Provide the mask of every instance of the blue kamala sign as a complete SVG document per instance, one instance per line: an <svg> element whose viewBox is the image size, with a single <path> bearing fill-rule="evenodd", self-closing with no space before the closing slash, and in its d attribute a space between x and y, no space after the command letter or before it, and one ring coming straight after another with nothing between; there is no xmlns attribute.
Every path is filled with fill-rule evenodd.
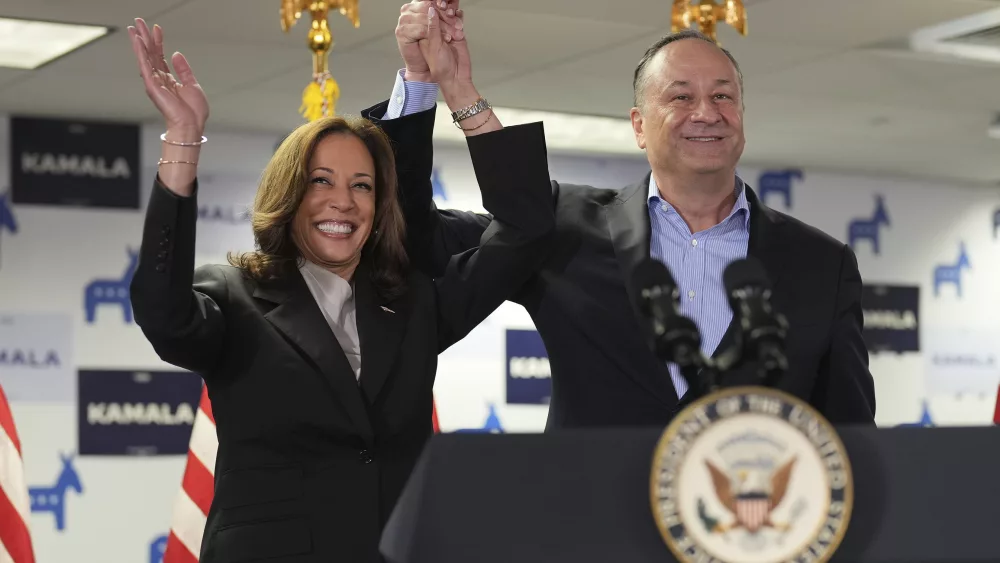
<svg viewBox="0 0 1000 563"><path fill-rule="evenodd" d="M188 372L80 371L78 384L79 390L78 416L79 450L81 455L186 455L201 393L202 382L199 375Z"/></svg>
<svg viewBox="0 0 1000 563"><path fill-rule="evenodd" d="M864 285L862 296L862 303L864 318L864 338L868 349L872 352L915 352L920 350L919 313L920 292L917 286Z"/></svg>
<svg viewBox="0 0 1000 563"><path fill-rule="evenodd" d="M519 330L509 329L506 333L506 376L507 404L548 404L551 396L551 376L548 356L542 340L535 330Z"/></svg>

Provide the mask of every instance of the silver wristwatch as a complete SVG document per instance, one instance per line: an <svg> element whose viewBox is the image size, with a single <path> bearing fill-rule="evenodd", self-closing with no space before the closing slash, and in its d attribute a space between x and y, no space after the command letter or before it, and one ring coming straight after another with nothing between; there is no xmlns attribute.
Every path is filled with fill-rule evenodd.
<svg viewBox="0 0 1000 563"><path fill-rule="evenodd" d="M485 98L481 98L475 103L465 108L463 108L451 114L454 123L457 123L492 108L490 104Z"/></svg>

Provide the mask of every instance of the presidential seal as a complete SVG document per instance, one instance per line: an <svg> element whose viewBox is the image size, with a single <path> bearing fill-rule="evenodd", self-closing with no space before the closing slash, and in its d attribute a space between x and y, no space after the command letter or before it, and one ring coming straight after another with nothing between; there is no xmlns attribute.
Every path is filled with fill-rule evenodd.
<svg viewBox="0 0 1000 563"><path fill-rule="evenodd" d="M741 387L722 390L691 404L665 429L656 448L651 471L651 502L655 521L666 544L680 562L744 563L825 562L832 556L846 532L853 504L853 479L845 449L833 427L808 404L784 392L762 387Z"/></svg>

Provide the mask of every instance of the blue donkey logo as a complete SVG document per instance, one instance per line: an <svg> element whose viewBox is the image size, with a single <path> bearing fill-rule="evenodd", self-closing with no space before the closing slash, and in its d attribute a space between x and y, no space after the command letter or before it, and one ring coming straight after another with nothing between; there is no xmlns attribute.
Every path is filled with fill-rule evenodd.
<svg viewBox="0 0 1000 563"><path fill-rule="evenodd" d="M942 284L950 283L955 285L958 298L962 296L961 273L962 269L971 267L965 248L964 242L960 242L959 247L959 256L955 264L951 265L938 265L934 271L934 295L939 296L939 289Z"/></svg>
<svg viewBox="0 0 1000 563"><path fill-rule="evenodd" d="M29 487L31 513L42 513L49 512L54 514L56 529L62 532L65 528L65 499L68 489L74 489L78 494L82 494L83 490L79 476L72 463L74 457L60 454L63 466L55 484L50 487Z"/></svg>
<svg viewBox="0 0 1000 563"><path fill-rule="evenodd" d="M877 255L880 253L879 244L880 225L890 226L890 220L885 207L884 199L882 195L875 195L875 209L872 217L869 219L858 218L851 221L848 226L848 238L850 247L856 250L856 242L860 240L870 240L873 252Z"/></svg>
<svg viewBox="0 0 1000 563"><path fill-rule="evenodd" d="M9 197L9 193L0 194L0 233L5 229L12 234L16 234L18 230L18 225L10 204Z"/></svg>
<svg viewBox="0 0 1000 563"><path fill-rule="evenodd" d="M150 543L149 550L149 563L163 563L163 559L166 551L168 539L168 535L162 535L157 537Z"/></svg>
<svg viewBox="0 0 1000 563"><path fill-rule="evenodd" d="M9 202L9 193L0 194L0 235L5 229L12 234L16 234L18 230L17 222Z"/></svg>
<svg viewBox="0 0 1000 563"><path fill-rule="evenodd" d="M132 323L132 311L129 288L137 266L138 252L131 249L127 249L129 260L121 279L100 279L94 280L88 284L85 290L85 306L87 323L93 324L95 320L97 307L102 304L110 304L122 306L125 323Z"/></svg>
<svg viewBox="0 0 1000 563"><path fill-rule="evenodd" d="M458 433L487 433L500 434L505 433L503 429L494 404L490 402L489 407L489 412L483 427L470 429L460 429L453 432Z"/></svg>
<svg viewBox="0 0 1000 563"><path fill-rule="evenodd" d="M443 201L447 201L447 196L445 190L444 185L440 178L440 173L438 168L433 168L432 175L432 186L433 192L432 197L439 198Z"/></svg>
<svg viewBox="0 0 1000 563"><path fill-rule="evenodd" d="M928 402L924 399L922 407L922 414L920 420L915 422L899 424L898 427L931 427L935 426L932 418L930 414Z"/></svg>
<svg viewBox="0 0 1000 563"><path fill-rule="evenodd" d="M761 174L758 181L760 193L759 197L762 202L766 201L768 197L771 193L776 193L783 196L784 204L787 209L791 209L792 205L792 196L791 194L793 179L797 179L801 180L804 176L802 170L796 169L788 169L786 170L778 170L766 171Z"/></svg>

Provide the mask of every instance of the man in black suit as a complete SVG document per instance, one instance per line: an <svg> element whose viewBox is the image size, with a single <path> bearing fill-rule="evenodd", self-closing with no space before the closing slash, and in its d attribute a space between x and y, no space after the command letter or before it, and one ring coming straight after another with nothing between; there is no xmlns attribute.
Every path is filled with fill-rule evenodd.
<svg viewBox="0 0 1000 563"><path fill-rule="evenodd" d="M625 425L665 425L694 396L674 365L664 365L648 347L648 323L637 313L631 280L634 266L650 255L668 264L681 290L681 310L699 325L705 355L717 355L732 344L736 331L722 281L723 270L731 261L749 256L761 261L773 288L772 305L791 323L786 345L788 371L777 387L809 402L834 424L874 424L875 393L862 334L861 277L853 250L815 228L765 206L735 172L744 147L742 75L733 56L700 33L687 31L663 37L649 48L635 71L631 120L638 146L646 151L651 170L641 181L619 190L552 183L558 235L552 255L513 299L529 311L549 354L553 389L546 429ZM434 85L419 82L419 58L413 55L412 42L418 39L420 26L407 26L408 12L419 18L422 1L405 7L396 33L407 70L399 74L392 99L366 111L391 136L399 154L417 150L421 139L428 142L434 119ZM411 232L433 234L413 243L416 261L431 275L438 275L447 256L478 245L490 216L435 208L430 188L402 195ZM723 379L724 386L760 383L746 366ZM465 48L464 32L458 31L452 40L460 50Z"/></svg>

